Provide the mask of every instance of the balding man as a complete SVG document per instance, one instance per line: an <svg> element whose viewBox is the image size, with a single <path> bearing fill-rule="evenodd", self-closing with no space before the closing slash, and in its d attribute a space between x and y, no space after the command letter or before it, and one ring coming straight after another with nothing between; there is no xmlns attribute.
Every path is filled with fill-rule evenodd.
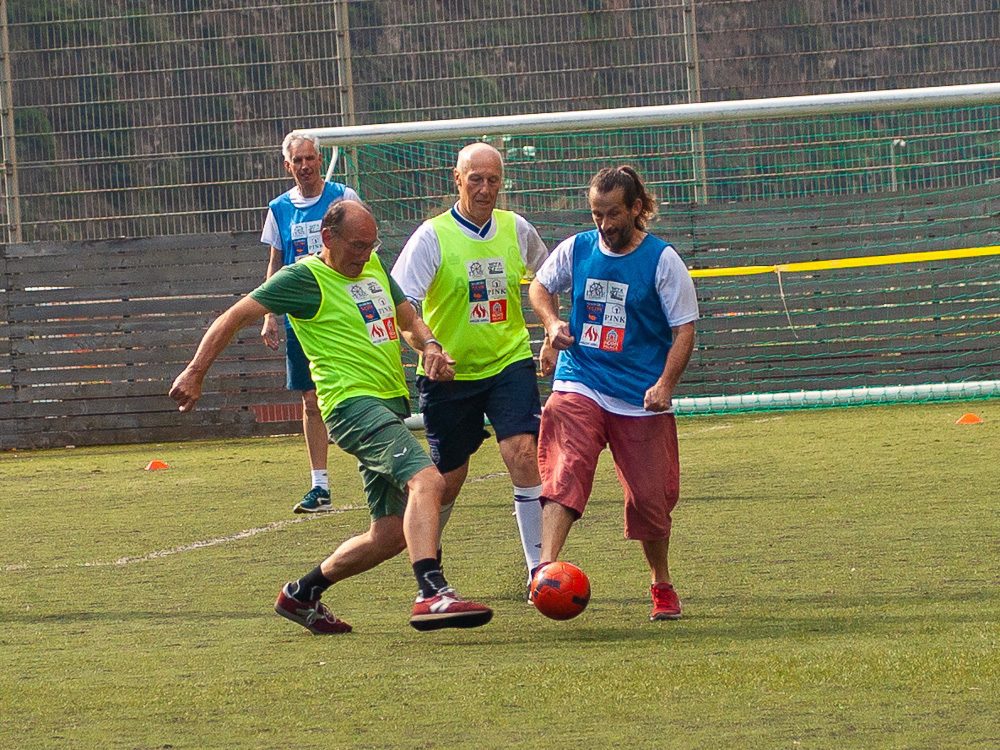
<svg viewBox="0 0 1000 750"><path fill-rule="evenodd" d="M410 412L400 354L400 334L422 354L428 379L447 380L454 376L453 362L385 271L375 253L380 245L375 219L361 202L345 200L334 203L322 219L320 254L284 268L220 316L208 329L192 361L174 382L170 395L184 412L192 409L200 396L205 373L236 332L268 313L287 315L311 365L319 407L331 440L358 460L372 518L367 532L346 540L314 570L283 587L274 606L277 613L317 634L343 633L352 630L319 600L331 584L370 569L407 548L420 591L409 622L417 630L483 626L493 615L488 607L460 598L445 580L438 555L439 513L446 482L402 421Z"/></svg>
<svg viewBox="0 0 1000 750"><path fill-rule="evenodd" d="M549 253L534 227L517 213L495 209L503 181L503 159L498 151L486 143L473 143L460 150L453 173L459 197L452 209L423 223L407 241L391 273L409 299L422 303L424 317L456 361L454 381L443 382L427 376L425 363L418 371L417 386L431 457L445 478L444 522L467 476L470 457L489 435L484 429L484 416L489 419L513 485L514 507L528 572L539 563L541 481L536 460L540 407L535 369L521 305L520 281L539 267Z"/></svg>

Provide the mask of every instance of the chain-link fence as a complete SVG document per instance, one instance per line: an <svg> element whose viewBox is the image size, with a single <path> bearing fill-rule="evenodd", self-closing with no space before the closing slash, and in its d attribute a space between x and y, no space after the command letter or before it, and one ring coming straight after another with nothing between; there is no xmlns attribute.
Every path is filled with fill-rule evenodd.
<svg viewBox="0 0 1000 750"><path fill-rule="evenodd" d="M3 54L0 88L3 159L0 241L68 240L259 229L267 201L288 186L277 147L286 131L304 127L571 110L981 82L1000 80L1000 12L994 0L830 2L765 0L562 0L397 3L393 0L280 0L273 2L158 0L0 0Z"/></svg>

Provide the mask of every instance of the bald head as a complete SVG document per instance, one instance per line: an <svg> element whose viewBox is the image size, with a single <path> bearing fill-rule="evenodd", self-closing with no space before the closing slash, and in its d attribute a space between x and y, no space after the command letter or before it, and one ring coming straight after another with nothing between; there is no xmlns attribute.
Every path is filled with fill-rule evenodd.
<svg viewBox="0 0 1000 750"><path fill-rule="evenodd" d="M456 171L460 173L466 173L475 166L488 164L497 167L502 174L503 168L503 160L499 151L491 145L481 142L476 142L466 146L460 150L456 163Z"/></svg>
<svg viewBox="0 0 1000 750"><path fill-rule="evenodd" d="M331 204L322 221L322 236L324 247L322 257L327 264L342 275L352 278L358 277L379 245L377 225L371 211L362 202L351 200L341 200Z"/></svg>
<svg viewBox="0 0 1000 750"><path fill-rule="evenodd" d="M359 224L369 222L374 226L375 220L369 208L360 201L348 199L333 202L328 209L322 221L322 228L344 233L351 233Z"/></svg>
<svg viewBox="0 0 1000 750"><path fill-rule="evenodd" d="M458 209L463 216L480 226L484 225L491 217L503 182L503 160L498 150L488 144L477 142L466 146L459 153L454 172L454 176L459 196Z"/></svg>

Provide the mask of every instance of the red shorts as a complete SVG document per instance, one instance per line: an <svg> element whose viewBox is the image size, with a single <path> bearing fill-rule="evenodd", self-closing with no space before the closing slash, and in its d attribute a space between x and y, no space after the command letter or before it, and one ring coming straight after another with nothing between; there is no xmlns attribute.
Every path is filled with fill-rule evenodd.
<svg viewBox="0 0 1000 750"><path fill-rule="evenodd" d="M619 481L624 490L624 529L626 538L652 541L670 538L671 513L679 498L679 465L676 426L673 414L639 417L620 416L604 410L589 398L575 393L553 392L548 399L542 414L538 448L539 468L542 480L542 502L554 501L582 516L591 493L599 456L606 445L610 447Z"/></svg>

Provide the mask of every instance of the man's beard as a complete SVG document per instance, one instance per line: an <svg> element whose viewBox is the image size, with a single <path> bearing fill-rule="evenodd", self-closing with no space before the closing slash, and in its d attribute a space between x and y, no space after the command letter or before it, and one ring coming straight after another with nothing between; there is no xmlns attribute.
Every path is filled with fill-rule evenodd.
<svg viewBox="0 0 1000 750"><path fill-rule="evenodd" d="M625 249L629 244L633 235L634 230L626 227L618 231L613 235L610 236L601 231L601 236L608 248L614 251L619 251Z"/></svg>

